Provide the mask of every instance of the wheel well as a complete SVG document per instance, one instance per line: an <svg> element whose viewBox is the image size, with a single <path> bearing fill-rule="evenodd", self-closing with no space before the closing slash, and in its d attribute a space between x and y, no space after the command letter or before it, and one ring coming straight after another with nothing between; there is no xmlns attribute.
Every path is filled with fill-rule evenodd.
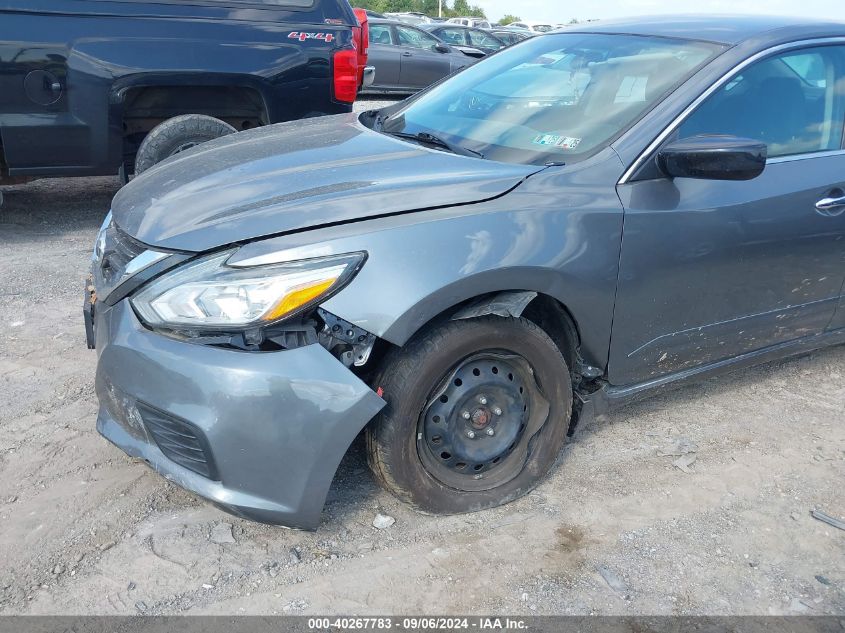
<svg viewBox="0 0 845 633"><path fill-rule="evenodd" d="M555 299L547 295L540 294L528 305L521 316L533 322L546 332L555 343L563 355L573 376L573 383L580 382L580 370L582 363L580 355L580 335L576 322L567 308Z"/></svg>
<svg viewBox="0 0 845 633"><path fill-rule="evenodd" d="M563 355L572 374L573 385L577 386L581 381L580 371L583 364L580 354L581 340L577 324L568 309L553 297L538 293L536 297L527 305L520 315L536 324L549 335ZM467 299L444 310L417 329L413 336L417 336L423 330L449 320L464 308L471 305L477 305L487 299L492 299L501 293L491 293ZM381 363L385 354L395 346L379 338L371 358L375 362L368 363L368 369L375 370Z"/></svg>
<svg viewBox="0 0 845 633"><path fill-rule="evenodd" d="M134 163L134 156L142 141L153 128L167 119L184 114L204 114L223 120L239 131L269 124L269 118L266 106L260 93L255 89L235 86L146 86L129 89L124 95L123 106L124 161Z"/></svg>

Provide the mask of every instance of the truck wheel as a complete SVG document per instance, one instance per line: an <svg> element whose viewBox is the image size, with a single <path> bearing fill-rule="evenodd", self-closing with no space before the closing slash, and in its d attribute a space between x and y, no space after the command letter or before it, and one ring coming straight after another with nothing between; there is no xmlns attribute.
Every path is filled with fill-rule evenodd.
<svg viewBox="0 0 845 633"><path fill-rule="evenodd" d="M497 506L524 496L546 476L556 459L565 440L572 411L573 393L569 371L561 352L547 334L527 319L491 317L450 322L432 329L387 357L376 386L381 388L388 405L366 431L368 461L378 480L399 498L426 513L441 514L463 513Z"/></svg>
<svg viewBox="0 0 845 633"><path fill-rule="evenodd" d="M205 115L189 114L171 118L158 125L146 136L137 153L135 164L135 174L139 174L165 159L207 141L236 132L235 128L221 120Z"/></svg>

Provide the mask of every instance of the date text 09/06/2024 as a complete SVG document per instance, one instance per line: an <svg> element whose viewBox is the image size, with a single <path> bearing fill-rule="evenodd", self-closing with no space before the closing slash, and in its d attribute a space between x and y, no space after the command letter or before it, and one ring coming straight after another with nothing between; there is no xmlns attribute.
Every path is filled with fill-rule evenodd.
<svg viewBox="0 0 845 633"><path fill-rule="evenodd" d="M406 631L444 631L477 630L527 630L528 626L524 620L516 618L482 617L471 618L461 617L432 617L419 616L401 618L379 617L360 617L308 618L308 629L313 631L330 630L350 631L355 630L389 630L394 629Z"/></svg>

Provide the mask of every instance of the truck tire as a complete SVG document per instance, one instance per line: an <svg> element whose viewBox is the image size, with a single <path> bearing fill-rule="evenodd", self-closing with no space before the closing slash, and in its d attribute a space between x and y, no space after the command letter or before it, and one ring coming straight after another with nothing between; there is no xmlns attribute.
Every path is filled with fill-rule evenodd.
<svg viewBox="0 0 845 633"><path fill-rule="evenodd" d="M208 115L188 114L171 118L158 125L146 136L137 153L135 164L135 175L139 174L165 159L202 143L237 132L235 128L223 121Z"/></svg>
<svg viewBox="0 0 845 633"><path fill-rule="evenodd" d="M565 441L572 412L573 394L570 375L565 359L552 339L539 326L525 319L490 316L469 320L451 321L431 329L387 357L375 384L388 404L366 431L368 462L377 479L389 491L418 510L429 514L457 514L498 506L525 495L544 479L556 460Z"/></svg>

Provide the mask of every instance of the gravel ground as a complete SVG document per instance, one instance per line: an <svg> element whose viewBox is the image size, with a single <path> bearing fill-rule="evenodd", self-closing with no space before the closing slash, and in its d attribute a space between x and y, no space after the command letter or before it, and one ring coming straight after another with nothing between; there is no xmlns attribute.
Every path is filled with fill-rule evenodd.
<svg viewBox="0 0 845 633"><path fill-rule="evenodd" d="M633 406L604 420L581 426L548 480L529 496L502 508L465 516L435 517L418 515L373 484L358 441L341 464L319 531L304 533L240 521L175 487L100 438L95 431L94 353L85 348L81 314L81 289L95 232L118 186L115 178L46 180L9 188L0 218L0 561L0 614L340 613L683 614L845 614L845 533L810 517L812 508L845 518L845 348L841 347L692 386ZM685 472L672 464L682 452L697 459ZM372 527L379 512L396 520L389 528Z"/></svg>

